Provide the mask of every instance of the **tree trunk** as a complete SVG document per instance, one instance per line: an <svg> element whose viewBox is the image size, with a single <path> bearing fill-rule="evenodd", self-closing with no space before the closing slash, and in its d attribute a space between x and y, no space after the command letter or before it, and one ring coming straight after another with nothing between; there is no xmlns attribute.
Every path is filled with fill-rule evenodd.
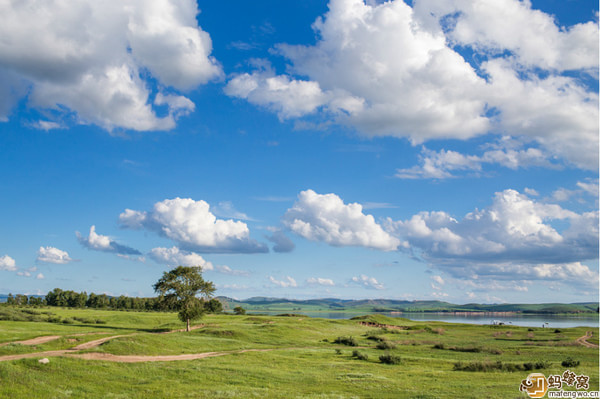
<svg viewBox="0 0 600 399"><path fill-rule="evenodd" d="M188 317L187 322L187 332L190 332L191 331L190 326L190 320Z"/></svg>

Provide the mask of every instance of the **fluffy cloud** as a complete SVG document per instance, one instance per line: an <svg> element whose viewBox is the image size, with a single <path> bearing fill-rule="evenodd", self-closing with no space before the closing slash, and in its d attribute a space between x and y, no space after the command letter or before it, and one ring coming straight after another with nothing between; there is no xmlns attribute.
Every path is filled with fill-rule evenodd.
<svg viewBox="0 0 600 399"><path fill-rule="evenodd" d="M0 257L0 270L9 271L16 271L17 269L15 260L11 257L7 255L3 255L5 256Z"/></svg>
<svg viewBox="0 0 600 399"><path fill-rule="evenodd" d="M290 61L285 74L277 74L267 68L237 75L228 82L225 92L276 112L281 119L294 118L315 114L332 122L352 126L367 136L407 137L414 143L443 138L466 139L489 132L523 136L536 141L545 149L582 168L597 169L598 96L586 79L597 79L598 57L598 24L593 22L560 28L550 15L532 9L530 1L502 0L497 2L461 0L443 2L428 0L413 2L413 8L401 0L382 2L365 2L361 0L330 0L328 12L312 25L319 39L314 46L278 44L276 51ZM578 76L564 72L583 71Z"/></svg>
<svg viewBox="0 0 600 399"><path fill-rule="evenodd" d="M212 263L205 260L199 255L193 252L183 251L176 247L166 248L162 247L158 247L152 249L149 255L152 259L158 263L165 264L171 266L196 266L200 267L205 271L214 269Z"/></svg>
<svg viewBox="0 0 600 399"><path fill-rule="evenodd" d="M365 288L370 289L382 290L385 288L383 284L379 282L373 277L369 277L365 275L361 275L359 276L355 276L351 278L351 282L362 286Z"/></svg>
<svg viewBox="0 0 600 399"><path fill-rule="evenodd" d="M72 260L67 252L54 247L46 246L48 247L42 247L38 250L38 254L37 261L49 263L61 264L65 264L71 262Z"/></svg>
<svg viewBox="0 0 600 399"><path fill-rule="evenodd" d="M77 2L28 0L24 2L1 2L0 7L0 36L5 39L0 44L0 94L0 118L6 119L11 108L29 91L29 104L37 108L54 110L58 114L64 113L67 108L76 113L80 123L95 123L109 130L115 127L137 130L164 130L174 128L177 117L194 110L194 105L186 97L170 94L166 90L188 90L222 75L220 66L211 55L212 45L209 35L199 27L195 18L198 12L196 2L192 0L175 1L161 0L150 3L139 0L129 2L109 1L105 2L83 1ZM155 78L160 91L152 102L150 86ZM167 116L157 116L154 106L167 106Z"/></svg>
<svg viewBox="0 0 600 399"><path fill-rule="evenodd" d="M175 198L157 202L151 211L136 211L127 209L121 214L119 219L122 226L126 228L135 229L144 228L176 241L185 250L208 253L245 253L268 252L267 246L250 239L248 226L240 221L218 219L210 210L208 202L189 199Z"/></svg>
<svg viewBox="0 0 600 399"><path fill-rule="evenodd" d="M457 152L449 150L431 151L423 146L419 159L419 165L403 169L398 169L395 176L404 179L443 179L457 177L456 172L470 172L479 173L482 169L482 165L487 164L497 164L514 170L520 168L526 168L534 166L553 167L558 167L550 162L546 153L537 148L518 149L508 148L497 148L488 150L479 155L467 155Z"/></svg>
<svg viewBox="0 0 600 399"><path fill-rule="evenodd" d="M408 241L412 250L418 250L424 259L453 275L475 279L484 276L496 279L503 278L541 279L545 278L587 280L595 274L579 262L588 259L596 259L598 254L598 211L578 214L554 204L536 202L514 190L506 190L496 194L490 207L467 214L462 220L458 220L443 212L421 212L404 221L395 222L388 219L388 228ZM553 226L553 221L569 225L560 232Z"/></svg>
<svg viewBox="0 0 600 399"><path fill-rule="evenodd" d="M307 283L311 285L331 286L335 285L332 279L329 279L317 277L318 278L311 277L306 280Z"/></svg>
<svg viewBox="0 0 600 399"><path fill-rule="evenodd" d="M75 233L81 245L89 249L105 252L115 253L121 255L141 255L141 252L133 248L122 245L116 242L107 236L96 233L94 224L90 228L88 237L84 237L78 232Z"/></svg>
<svg viewBox="0 0 600 399"><path fill-rule="evenodd" d="M598 124L598 95L579 85L575 79L570 77L550 75L543 79L532 72L524 75L521 71L513 69L511 64L505 60L491 60L483 64L484 72L489 75L488 103L500 111L501 125L497 127L506 132L524 135L533 139L550 152L559 156L579 167L592 170L597 169L598 161Z"/></svg>
<svg viewBox="0 0 600 399"><path fill-rule="evenodd" d="M590 69L598 66L598 42L597 38L598 26L593 22L579 24L566 28L558 27L553 16L532 8L531 1L499 0L454 0L441 2L433 0L421 0L415 3L415 11L421 20L429 21L434 25L440 21L446 19L447 38L453 43L471 47L480 52L500 53L506 50L510 51L520 65L554 70Z"/></svg>
<svg viewBox="0 0 600 399"><path fill-rule="evenodd" d="M580 181L576 183L576 189L569 189L562 187L556 190L552 194L552 200L559 202L563 202L575 197L581 202L584 201L582 197L587 196L591 196L598 201L598 192L599 188L597 180L587 179L584 181Z"/></svg>
<svg viewBox="0 0 600 399"><path fill-rule="evenodd" d="M414 21L411 8L402 1L389 2L376 6L367 5L361 0L334 0L329 3L329 11L324 18L319 18L313 26L321 38L314 47L278 45L278 51L292 61L291 70L300 76L308 76L311 80L299 80L282 75L274 76L261 72L240 75L229 81L227 93L273 109L282 117L294 117L313 112L320 107L330 112L342 123L351 123L369 135L390 135L411 138L414 142L457 135L465 138L487 131L488 122L482 115L485 103L475 97L474 89L483 82L463 59L446 46L444 34L433 34L420 28ZM299 102L289 100L307 92L309 101Z"/></svg>
<svg viewBox="0 0 600 399"><path fill-rule="evenodd" d="M225 89L226 94L233 97L243 98L256 105L265 106L278 114L281 119L302 116L313 112L319 107L326 103L327 95L321 91L318 83L290 79L284 76L274 76L270 73L253 72L252 74L245 73L237 76L230 80Z"/></svg>
<svg viewBox="0 0 600 399"><path fill-rule="evenodd" d="M289 276L288 276L283 280L278 280L271 276L269 276L269 281L274 284L283 288L293 287L297 287L297 283L296 280Z"/></svg>
<svg viewBox="0 0 600 399"><path fill-rule="evenodd" d="M282 219L283 224L293 232L307 239L314 241L322 241L334 246L358 246L387 251L395 251L402 242L384 231L380 225L376 223L373 216L363 214L361 205L357 203L345 204L340 197L334 194L320 195L311 190L301 192L292 208L288 209Z"/></svg>

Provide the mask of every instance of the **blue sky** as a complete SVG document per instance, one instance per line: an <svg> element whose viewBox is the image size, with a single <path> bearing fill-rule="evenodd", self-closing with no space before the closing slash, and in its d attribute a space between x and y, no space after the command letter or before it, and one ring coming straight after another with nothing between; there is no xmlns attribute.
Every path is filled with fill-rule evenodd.
<svg viewBox="0 0 600 399"><path fill-rule="evenodd" d="M126 7L121 3L31 1L0 4L0 149L0 293L44 294L55 287L115 295L151 296L153 283L168 269L179 264L203 266L205 277L217 284L217 294L237 297L441 299L452 302L575 302L598 301L598 2L589 1L377 1L346 0L286 2L261 0L255 2L133 1Z"/></svg>

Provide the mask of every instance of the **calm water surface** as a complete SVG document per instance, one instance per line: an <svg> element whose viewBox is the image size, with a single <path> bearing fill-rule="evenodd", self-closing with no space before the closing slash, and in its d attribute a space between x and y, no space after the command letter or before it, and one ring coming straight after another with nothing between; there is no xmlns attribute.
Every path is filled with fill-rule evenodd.
<svg viewBox="0 0 600 399"><path fill-rule="evenodd" d="M598 316L567 316L545 315L512 315L508 316L490 315L458 315L438 313L411 313L395 314L382 312L377 314L384 315L390 317L401 317L417 321L440 321L454 323L481 324L492 324L495 320L510 325L533 327L564 328L582 326L595 327L599 327L599 320ZM335 312L310 312L294 311L295 314L303 314L309 317L316 317L334 319L348 319L365 313ZM259 312L253 311L248 311L249 314L255 313L274 315L279 314L284 312L263 311Z"/></svg>

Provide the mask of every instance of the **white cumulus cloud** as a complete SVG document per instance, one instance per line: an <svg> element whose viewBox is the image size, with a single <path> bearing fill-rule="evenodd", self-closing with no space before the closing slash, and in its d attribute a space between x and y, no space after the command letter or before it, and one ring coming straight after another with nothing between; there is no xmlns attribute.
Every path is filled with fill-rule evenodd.
<svg viewBox="0 0 600 399"><path fill-rule="evenodd" d="M0 270L9 271L15 271L17 270L16 261L11 257L7 255L3 255L5 256L0 257Z"/></svg>
<svg viewBox="0 0 600 399"><path fill-rule="evenodd" d="M30 106L67 114L67 109L75 113L80 123L93 123L110 130L117 127L142 131L172 129L178 117L192 111L194 106L189 99L170 92L192 89L222 75L221 67L211 55L212 43L209 35L199 27L196 18L198 10L195 0L161 0L149 2L138 0L123 2L112 0L100 2L88 0L78 2L26 0L21 2L7 1L0 2L0 36L4 39L0 44L0 99L0 119L7 119L11 108L29 92L28 101ZM158 116L154 105L165 105L168 111L165 116ZM151 84L157 84L159 91L153 102Z"/></svg>
<svg viewBox="0 0 600 399"><path fill-rule="evenodd" d="M319 277L311 277L306 280L307 283L313 285L329 286L333 286L335 285L333 280Z"/></svg>
<svg viewBox="0 0 600 399"><path fill-rule="evenodd" d="M141 252L135 249L118 243L108 236L103 235L96 233L95 226L91 225L88 237L82 236L80 232L76 231L76 235L81 245L89 249L105 252L115 253L121 255L141 255Z"/></svg>
<svg viewBox="0 0 600 399"><path fill-rule="evenodd" d="M527 66L534 66L546 69L561 70L586 69L598 66L598 25L593 21L577 24L570 27L560 27L553 16L532 8L531 0L453 0L441 2L434 0L421 0L415 3L415 10L421 19L439 21L445 17L452 16L446 25L448 39L454 43L471 47L482 52L500 53L505 50L509 50L520 64Z"/></svg>
<svg viewBox="0 0 600 399"><path fill-rule="evenodd" d="M41 262L60 264L65 264L71 262L72 260L67 252L54 247L46 246L48 247L40 247L38 251L38 255L37 260Z"/></svg>
<svg viewBox="0 0 600 399"><path fill-rule="evenodd" d="M182 249L198 252L227 253L245 253L268 252L267 246L250 238L250 232L247 225L240 221L218 219L210 210L210 205L202 200L196 201L189 198L174 198L155 203L151 211L136 211L127 209L120 215L119 220L123 227L133 229L139 229L143 228L157 233L178 242Z"/></svg>
<svg viewBox="0 0 600 399"><path fill-rule="evenodd" d="M176 247L166 248L162 247L158 247L152 249L149 255L152 259L158 263L165 264L171 266L197 266L202 268L202 270L213 270L214 268L211 262L207 261L198 254L188 251L183 251Z"/></svg>
<svg viewBox="0 0 600 399"><path fill-rule="evenodd" d="M502 144L485 151L480 155L464 154L450 150L432 151L423 146L419 159L419 164L410 168L398 169L395 176L404 179L441 179L452 178L460 176L457 172L470 172L478 174L482 171L485 164L495 164L515 170L521 168L527 168L537 166L554 168L559 167L549 161L549 154L537 148L531 147L524 149L507 148ZM509 137L504 140L510 141Z"/></svg>
<svg viewBox="0 0 600 399"><path fill-rule="evenodd" d="M322 241L334 246L358 246L387 251L395 251L402 242L388 233L377 223L372 215L364 215L362 206L358 203L344 204L341 198L334 194L318 194L312 190L307 190L300 193L296 202L285 214L282 219L283 224L291 231L309 240L316 241Z"/></svg>
<svg viewBox="0 0 600 399"><path fill-rule="evenodd" d="M537 202L514 190L509 189L496 193L491 205L487 208L469 213L459 220L444 212L421 212L404 221L394 221L388 219L388 228L409 242L412 251L416 251L428 262L456 277L475 279L566 279L588 281L598 275L579 262L585 260L596 259L598 255L598 211L579 213L562 208L558 205ZM553 225L557 221L564 226L560 231Z"/></svg>
<svg viewBox="0 0 600 399"><path fill-rule="evenodd" d="M495 194L492 205L488 209L476 210L468 214L460 221L444 212L421 212L404 221L394 222L390 221L389 227L407 240L412 246L421 250L427 259L447 260L456 259L493 263L507 260L529 262L568 262L596 258L598 248L598 227L593 225L598 222L598 211L579 214L562 208L557 205L536 202L514 190L509 189ZM560 233L549 222L563 220L569 222L569 228Z"/></svg>
<svg viewBox="0 0 600 399"><path fill-rule="evenodd" d="M373 277L370 277L365 275L361 275L359 276L355 276L351 278L351 282L362 286L365 288L370 289L382 290L385 288L383 284L378 281Z"/></svg>
<svg viewBox="0 0 600 399"><path fill-rule="evenodd" d="M269 276L269 281L274 284L283 288L293 287L297 287L297 283L295 279L289 276L287 276L282 280L278 280L273 277L274 276Z"/></svg>
<svg viewBox="0 0 600 399"><path fill-rule="evenodd" d="M229 80L225 92L271 110L282 119L297 118L312 114L330 123L351 126L366 136L389 136L407 138L414 144L434 139L467 139L487 133L508 134L536 141L541 148L581 168L596 170L598 165L598 96L593 87L597 85L598 57L598 25L593 14L589 22L563 27L549 14L533 9L530 1L508 0L492 1L488 0L414 1L412 6L401 0L378 2L358 0L329 0L329 11L312 24L318 40L314 45L277 44L275 51L287 59L286 74L278 74L265 67L236 75ZM538 154L496 154L495 161L510 167L512 160L522 155L529 158Z"/></svg>

